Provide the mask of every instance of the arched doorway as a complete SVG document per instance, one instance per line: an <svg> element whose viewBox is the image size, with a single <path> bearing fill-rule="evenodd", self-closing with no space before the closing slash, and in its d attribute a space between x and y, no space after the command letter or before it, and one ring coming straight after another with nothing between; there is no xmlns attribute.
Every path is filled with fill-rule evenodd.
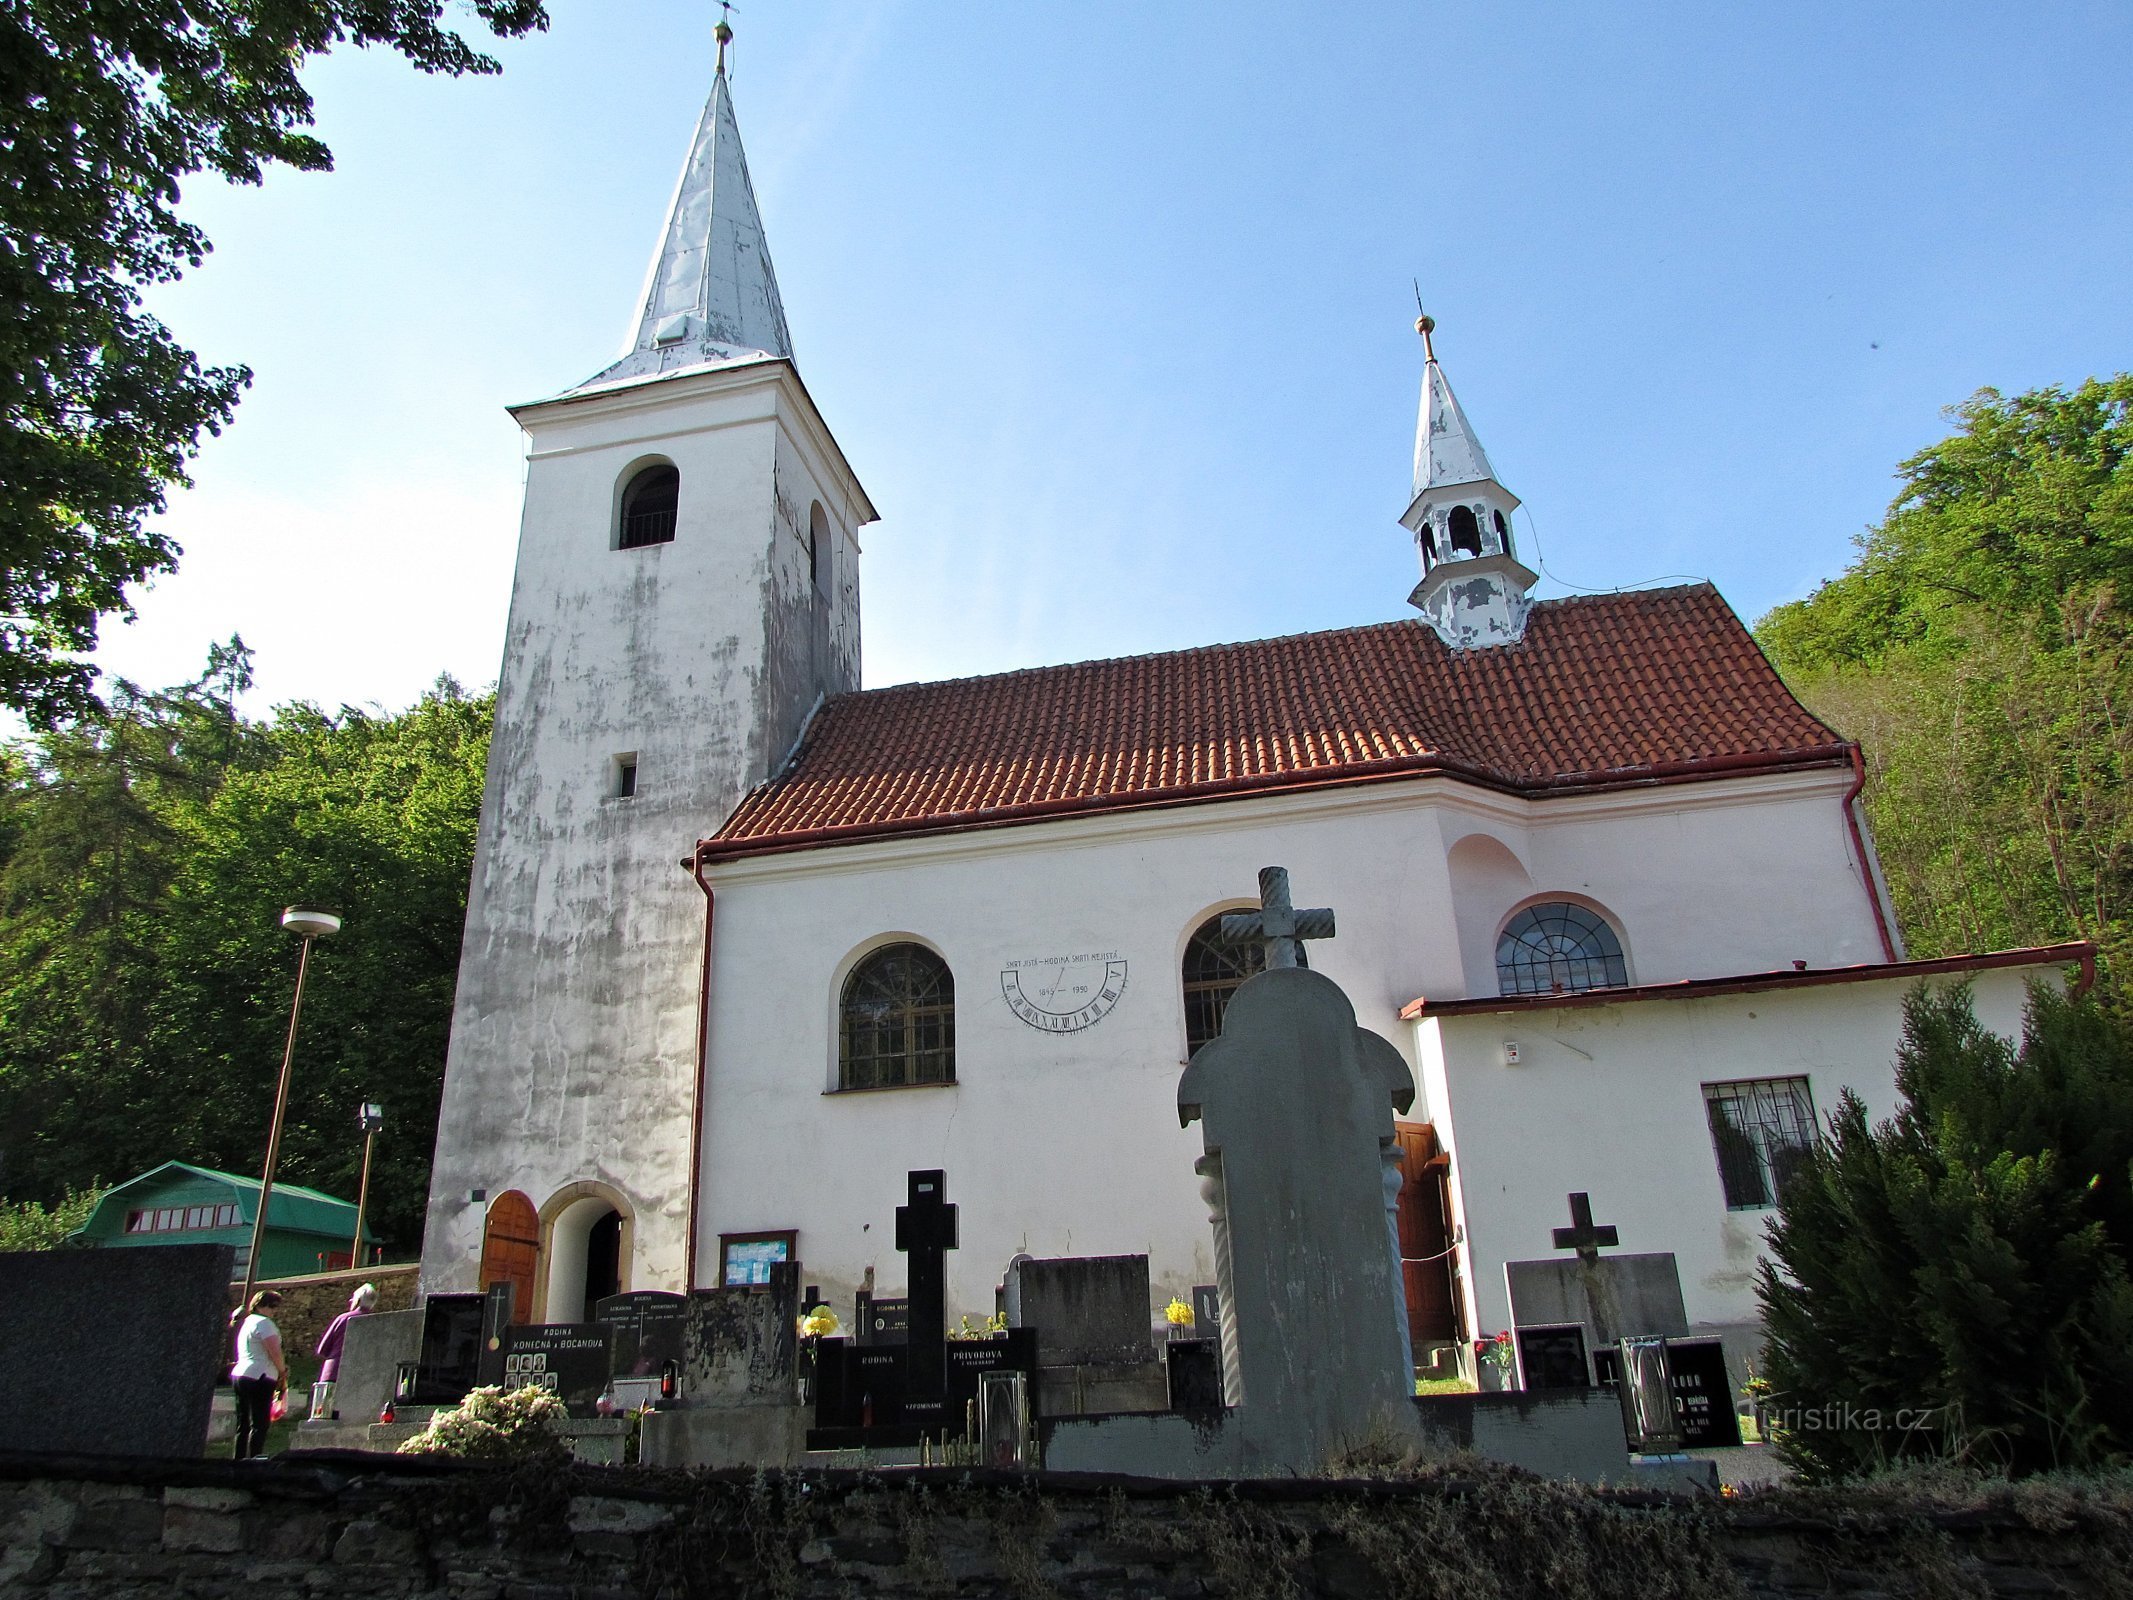
<svg viewBox="0 0 2133 1600"><path fill-rule="evenodd" d="M540 1223L531 1199L516 1189L497 1196L486 1215L478 1286L484 1291L498 1282L508 1282L514 1287L512 1321L521 1324L532 1322L540 1243Z"/></svg>
<svg viewBox="0 0 2133 1600"><path fill-rule="evenodd" d="M535 1298L541 1306L541 1320L551 1323L575 1323L587 1320L596 1301L629 1287L633 1216L625 1198L604 1184L581 1182L558 1192L542 1209L541 1271Z"/></svg>

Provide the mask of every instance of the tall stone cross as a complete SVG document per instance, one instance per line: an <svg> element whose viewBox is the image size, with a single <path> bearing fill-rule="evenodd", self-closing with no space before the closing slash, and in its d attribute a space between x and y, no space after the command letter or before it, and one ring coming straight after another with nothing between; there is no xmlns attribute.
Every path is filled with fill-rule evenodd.
<svg viewBox="0 0 2133 1600"><path fill-rule="evenodd" d="M1268 969L1308 967L1303 940L1335 938L1335 914L1330 908L1294 909L1291 904L1288 871L1281 867L1262 867L1258 875L1261 903L1260 911L1224 915L1221 922L1221 938L1228 943L1262 942Z"/></svg>
<svg viewBox="0 0 2133 1600"><path fill-rule="evenodd" d="M895 1249L907 1254L908 1331L907 1336L907 1380L911 1394L931 1398L945 1394L945 1251L957 1248L957 1207L946 1202L945 1171L932 1170L907 1173L908 1203L895 1209Z"/></svg>
<svg viewBox="0 0 2133 1600"><path fill-rule="evenodd" d="M1578 1192L1567 1195L1572 1221L1571 1226L1552 1229L1554 1249L1575 1250L1592 1320L1598 1337L1609 1344L1622 1336L1610 1286L1600 1272L1600 1248L1619 1246L1619 1229L1614 1225L1595 1225L1588 1193Z"/></svg>

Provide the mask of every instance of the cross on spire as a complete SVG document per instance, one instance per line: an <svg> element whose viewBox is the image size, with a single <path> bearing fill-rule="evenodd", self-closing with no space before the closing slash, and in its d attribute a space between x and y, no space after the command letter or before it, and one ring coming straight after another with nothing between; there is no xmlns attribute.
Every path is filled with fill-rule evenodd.
<svg viewBox="0 0 2133 1600"><path fill-rule="evenodd" d="M721 16L714 28L714 36L717 48L716 72L721 76L725 73L727 48L733 37L733 31L730 26L730 15L733 8L729 0L721 0Z"/></svg>
<svg viewBox="0 0 2133 1600"><path fill-rule="evenodd" d="M1599 1248L1619 1246L1619 1233L1616 1225L1598 1225L1594 1223L1589 1195L1583 1191L1567 1195L1573 1225L1567 1228L1556 1228L1552 1230L1554 1248L1576 1250L1581 1261L1589 1264L1597 1262Z"/></svg>
<svg viewBox="0 0 2133 1600"><path fill-rule="evenodd" d="M1279 866L1261 868L1258 875L1261 904L1259 912L1224 914L1221 923L1221 939L1231 943L1262 942L1265 953L1267 969L1308 967L1303 940L1335 938L1335 914L1330 908L1294 909L1291 904L1288 871Z"/></svg>

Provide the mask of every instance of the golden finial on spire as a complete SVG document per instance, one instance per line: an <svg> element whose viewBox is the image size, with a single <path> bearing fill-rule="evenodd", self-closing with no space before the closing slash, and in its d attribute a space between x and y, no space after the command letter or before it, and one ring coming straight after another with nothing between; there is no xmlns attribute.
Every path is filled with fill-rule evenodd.
<svg viewBox="0 0 2133 1600"><path fill-rule="evenodd" d="M716 72L722 76L726 69L726 52L733 35L729 20L733 8L728 0L721 0L722 14L714 29L714 36L717 47Z"/></svg>
<svg viewBox="0 0 2133 1600"><path fill-rule="evenodd" d="M1415 325L1417 331L1424 340L1426 361L1434 362L1435 358L1431 336L1436 325L1435 321L1423 308L1418 279L1414 284L1417 303L1418 316Z"/></svg>

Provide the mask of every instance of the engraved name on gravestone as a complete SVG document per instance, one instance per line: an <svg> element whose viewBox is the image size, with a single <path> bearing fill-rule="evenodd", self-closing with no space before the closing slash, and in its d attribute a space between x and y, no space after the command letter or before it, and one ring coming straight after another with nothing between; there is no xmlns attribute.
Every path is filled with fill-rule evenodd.
<svg viewBox="0 0 2133 1600"><path fill-rule="evenodd" d="M616 1331L613 1372L616 1377L659 1377L667 1361L673 1361L678 1369L683 1359L688 1317L687 1298L681 1294L657 1291L634 1291L601 1299L594 1308L594 1321L611 1325Z"/></svg>
<svg viewBox="0 0 2133 1600"><path fill-rule="evenodd" d="M1197 1164L1214 1231L1225 1394L1255 1455L1298 1471L1319 1466L1328 1450L1386 1425L1405 1434L1415 1430L1402 1279L1387 1213L1387 1172L1400 1162L1393 1115L1411 1106L1416 1091L1405 1061L1388 1041L1357 1026L1353 1007L1336 984L1302 965L1300 940L1333 936L1332 912L1292 908L1285 871L1261 871L1262 911L1223 919L1225 938L1259 938L1266 946L1267 970L1246 981L1228 1003L1221 1035L1193 1057L1177 1089L1181 1123L1201 1122L1205 1154Z"/></svg>
<svg viewBox="0 0 2133 1600"><path fill-rule="evenodd" d="M604 1323L517 1326L506 1331L503 1342L504 1370L503 1386L508 1389L531 1386L545 1388L560 1398L575 1418L595 1416L595 1404L612 1380L615 1329Z"/></svg>

